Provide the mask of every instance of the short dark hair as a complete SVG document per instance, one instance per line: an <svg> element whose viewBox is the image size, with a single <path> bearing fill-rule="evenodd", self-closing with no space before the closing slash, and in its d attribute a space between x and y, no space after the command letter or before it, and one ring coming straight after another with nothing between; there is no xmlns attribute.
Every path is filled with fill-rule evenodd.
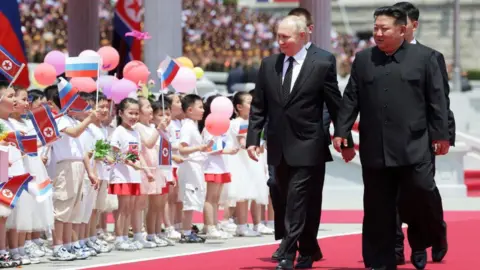
<svg viewBox="0 0 480 270"><path fill-rule="evenodd" d="M164 100L163 105L161 101L156 101L151 103L152 109L154 114L158 112L158 111L165 110L170 110L171 108L170 102L168 100Z"/></svg>
<svg viewBox="0 0 480 270"><path fill-rule="evenodd" d="M182 106L182 110L185 112L186 112L188 108L192 107L196 102L197 101L203 102L202 98L199 96L195 94L189 94L187 95L181 99Z"/></svg>
<svg viewBox="0 0 480 270"><path fill-rule="evenodd" d="M40 99L45 98L45 96L44 92L38 89L32 89L27 92L28 94L28 100L31 102L35 102L35 101Z"/></svg>
<svg viewBox="0 0 480 270"><path fill-rule="evenodd" d="M375 20L378 16L382 16L382 15L390 17L395 19L395 24L398 25L406 25L407 23L407 16L405 11L397 7L391 6L384 6L386 7L381 7L376 9L374 12L374 16Z"/></svg>
<svg viewBox="0 0 480 270"><path fill-rule="evenodd" d="M393 6L401 9L405 12L408 18L412 21L418 21L419 19L420 13L419 9L416 6L409 2L399 2L393 5Z"/></svg>
<svg viewBox="0 0 480 270"><path fill-rule="evenodd" d="M306 22L307 26L313 25L313 19L311 14L308 10L304 8L299 7L291 10L288 14L290 16L302 16L306 18Z"/></svg>
<svg viewBox="0 0 480 270"><path fill-rule="evenodd" d="M60 100L58 86L54 84L49 86L44 89L44 93L47 100L53 102L59 109L63 109L62 108Z"/></svg>

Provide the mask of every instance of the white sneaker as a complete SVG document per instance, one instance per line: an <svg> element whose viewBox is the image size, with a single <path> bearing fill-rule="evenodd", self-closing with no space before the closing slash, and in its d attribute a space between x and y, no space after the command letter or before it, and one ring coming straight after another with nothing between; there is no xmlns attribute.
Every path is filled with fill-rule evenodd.
<svg viewBox="0 0 480 270"><path fill-rule="evenodd" d="M165 231L166 237L173 240L180 240L181 238L181 234L175 230L173 226L166 228Z"/></svg>
<svg viewBox="0 0 480 270"><path fill-rule="evenodd" d="M158 234L155 236L162 242L168 243L167 244L167 246L174 246L175 244L174 240L171 240L173 239L167 237L166 234L162 233ZM164 244L160 245L160 247L165 247L162 245Z"/></svg>
<svg viewBox="0 0 480 270"><path fill-rule="evenodd" d="M44 242L43 244L39 245L36 244L36 245L40 251L44 252L45 254L45 256L52 256L53 254L53 250L47 247L46 243Z"/></svg>
<svg viewBox="0 0 480 270"><path fill-rule="evenodd" d="M101 240L97 238L95 242L95 244L99 246L100 248L100 253L108 253L112 251L113 247L113 246L109 244L105 241Z"/></svg>
<svg viewBox="0 0 480 270"><path fill-rule="evenodd" d="M99 245L98 245L92 241L91 240L87 240L86 243L85 243L87 247L93 249L97 254L100 253L101 253L101 249Z"/></svg>
<svg viewBox="0 0 480 270"><path fill-rule="evenodd" d="M151 241L147 241L142 239L143 240L137 242L140 242L143 246L145 248L156 248L157 246L157 244L155 242Z"/></svg>
<svg viewBox="0 0 480 270"><path fill-rule="evenodd" d="M117 241L119 242L115 242L115 249L119 251L135 251L138 249L130 243L125 241Z"/></svg>
<svg viewBox="0 0 480 270"><path fill-rule="evenodd" d="M40 249L35 243L31 242L25 244L25 253L30 256L33 257L39 258L44 256L46 255L44 251L40 250Z"/></svg>
<svg viewBox="0 0 480 270"><path fill-rule="evenodd" d="M145 247L143 245L140 241L134 240L136 241L131 242L132 245L138 249L136 250L141 250Z"/></svg>
<svg viewBox="0 0 480 270"><path fill-rule="evenodd" d="M76 256L70 253L63 247L61 247L58 251L54 252L53 251L52 257L49 258L49 260L54 261L72 261L76 260Z"/></svg>
<svg viewBox="0 0 480 270"><path fill-rule="evenodd" d="M258 237L262 235L259 232L255 231L248 227L243 228L239 227L237 227L236 234L236 236L243 237Z"/></svg>
<svg viewBox="0 0 480 270"><path fill-rule="evenodd" d="M229 221L220 221L218 224L220 230L230 233L235 233L237 228L237 225Z"/></svg>
<svg viewBox="0 0 480 270"><path fill-rule="evenodd" d="M30 260L31 264L38 264L42 261L41 259L37 257L33 257L28 255L24 255Z"/></svg>
<svg viewBox="0 0 480 270"><path fill-rule="evenodd" d="M217 229L215 226L208 226L208 231L206 235L207 239L225 240L228 239L225 235L218 230Z"/></svg>
<svg viewBox="0 0 480 270"><path fill-rule="evenodd" d="M258 223L260 224L255 225L253 229L253 230L258 232L259 233L263 235L273 235L274 233L274 231L263 224L262 223Z"/></svg>

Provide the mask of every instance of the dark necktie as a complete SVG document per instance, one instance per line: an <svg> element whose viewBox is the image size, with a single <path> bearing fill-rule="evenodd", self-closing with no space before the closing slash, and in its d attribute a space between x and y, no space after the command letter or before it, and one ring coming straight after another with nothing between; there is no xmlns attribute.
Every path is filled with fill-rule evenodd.
<svg viewBox="0 0 480 270"><path fill-rule="evenodd" d="M293 62L296 60L292 57L289 57L288 60L289 64L284 78L282 86L282 90L285 102L287 100L290 94L291 85L292 81L293 66Z"/></svg>

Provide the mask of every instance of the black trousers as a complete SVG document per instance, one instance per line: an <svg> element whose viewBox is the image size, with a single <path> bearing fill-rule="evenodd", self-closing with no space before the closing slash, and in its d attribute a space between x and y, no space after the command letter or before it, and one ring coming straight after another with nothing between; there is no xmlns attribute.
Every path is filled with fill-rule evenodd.
<svg viewBox="0 0 480 270"><path fill-rule="evenodd" d="M446 224L444 220L444 216L442 198L437 186L435 186L434 191L433 197L434 199L431 203L433 218L431 233L433 234L432 236L433 246L442 246L446 243L447 239L447 231ZM397 225L396 248L395 246L396 255L400 257L404 257L404 241L405 237L402 228L402 221L399 215L397 213ZM435 175L435 156L433 156L432 161L434 173ZM415 232L412 233L415 234Z"/></svg>
<svg viewBox="0 0 480 270"><path fill-rule="evenodd" d="M311 256L318 252L319 248L317 240L317 235L320 223L322 200L322 194L324 182L325 168L325 163L309 167L293 167L288 165L282 157L281 163L275 167L275 178L278 191L277 205L280 209L279 214L275 208L275 215L276 231L277 229L277 222L281 224L282 207L285 209L283 221L284 227L282 240L279 250L279 254L282 258L295 260L297 250L302 256ZM278 237L280 236L282 229L281 227ZM272 203L274 199L272 196Z"/></svg>
<svg viewBox="0 0 480 270"><path fill-rule="evenodd" d="M435 184L433 180L434 170L431 162L424 163L408 166L385 168L373 168L363 167L364 197L364 216L362 232L362 253L365 265L369 267L378 267L385 266L389 269L396 269L396 261L395 252L397 229L397 213L405 223L409 224L409 241L413 250L421 250L431 246L432 240L430 231L433 218L431 212L431 203L433 199Z"/></svg>

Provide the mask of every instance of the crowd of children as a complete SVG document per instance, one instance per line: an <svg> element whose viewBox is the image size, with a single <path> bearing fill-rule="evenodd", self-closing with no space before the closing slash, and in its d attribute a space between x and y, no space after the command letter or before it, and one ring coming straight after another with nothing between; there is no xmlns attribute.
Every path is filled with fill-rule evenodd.
<svg viewBox="0 0 480 270"><path fill-rule="evenodd" d="M265 159L257 163L249 159L244 145L252 96L247 92L239 92L231 97L235 111L228 131L221 136L212 136L205 127L205 120L210 112L210 105L218 94L203 98L193 94L183 95L169 93L154 101L145 97L125 98L115 106L101 93L79 93L94 109L86 111L71 111L63 114L58 87L54 84L41 91L10 88L0 83L0 123L9 131L17 130L25 134L37 134L31 122L24 114L46 103L57 116L55 120L61 136L55 141L38 149L38 156L26 156L14 145L1 140L0 144L8 148L9 177L29 173L39 185L50 179L53 190L47 199L40 202L27 192L22 193L12 210L0 204L0 268L39 263L45 261L67 261L83 259L114 250L127 251L170 246L176 243L203 243L209 239L226 240L234 236L254 237L273 234L273 213L269 199L267 183L268 173ZM95 150L99 142L108 142L116 158L97 158ZM194 212L203 212L203 226L194 225ZM107 217L111 214L114 219L114 235L107 231ZM254 226L247 226L249 210ZM223 209L223 216L218 218L219 209Z"/></svg>

